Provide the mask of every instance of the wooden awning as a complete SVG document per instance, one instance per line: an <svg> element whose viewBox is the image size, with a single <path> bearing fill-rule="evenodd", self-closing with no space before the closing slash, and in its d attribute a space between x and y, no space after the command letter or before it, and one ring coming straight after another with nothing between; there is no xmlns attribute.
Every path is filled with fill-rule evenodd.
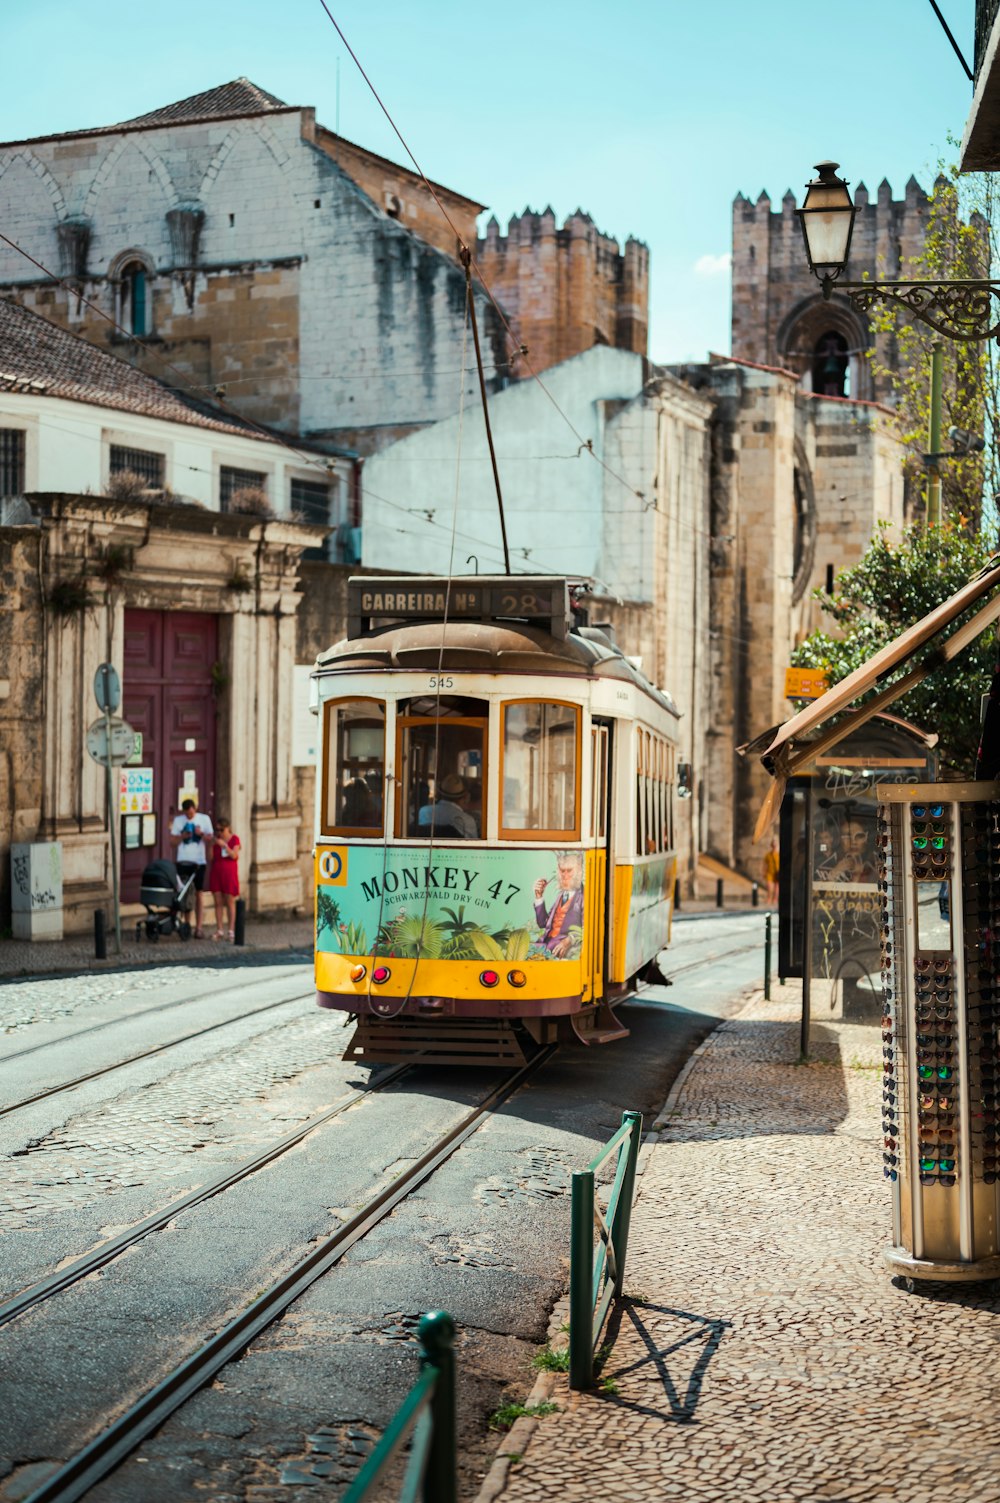
<svg viewBox="0 0 1000 1503"><path fill-rule="evenodd" d="M950 636L941 637L961 614L1000 586L1000 556L996 557L970 582L824 694L781 725L740 748L741 755L756 752L774 779L758 818L753 839L759 840L776 818L787 780L802 766L832 746L843 736L845 728L840 721L830 726L830 721L912 658L920 649L931 648L925 659L893 683L874 695L850 717L852 731L925 679L931 673L951 661L1000 616L1000 594L986 604L972 618Z"/></svg>

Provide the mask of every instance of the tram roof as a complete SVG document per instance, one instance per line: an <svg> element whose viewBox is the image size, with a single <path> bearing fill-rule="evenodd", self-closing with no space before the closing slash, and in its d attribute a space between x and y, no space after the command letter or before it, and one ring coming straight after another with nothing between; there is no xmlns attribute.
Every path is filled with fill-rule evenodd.
<svg viewBox="0 0 1000 1503"><path fill-rule="evenodd" d="M396 622L370 630L363 636L345 638L318 657L316 667L319 672L451 671L511 675L523 674L616 679L630 683L660 707L680 719L680 713L669 694L653 685L599 627L571 627L562 638L522 621L435 621Z"/></svg>

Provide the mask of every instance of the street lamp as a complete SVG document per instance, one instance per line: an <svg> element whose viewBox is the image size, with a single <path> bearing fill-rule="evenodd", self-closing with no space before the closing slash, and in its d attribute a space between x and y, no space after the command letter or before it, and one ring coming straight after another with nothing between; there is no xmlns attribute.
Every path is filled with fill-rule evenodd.
<svg viewBox="0 0 1000 1503"><path fill-rule="evenodd" d="M849 255L856 210L848 190L848 183L837 175L838 162L825 161L815 165L818 177L807 184L806 196L801 208L797 210L803 232L810 268L821 281L824 299L829 299L835 282L844 271Z"/></svg>
<svg viewBox="0 0 1000 1503"><path fill-rule="evenodd" d="M879 303L893 304L953 341L981 341L1000 335L1000 317L993 312L992 296L1000 296L1000 282L987 279L939 281L849 282L840 280L848 259L856 211L846 181L837 176L838 162L828 161L816 165L818 177L807 184L803 206L797 211L802 227L810 268L820 281L825 300L836 290L844 293L865 314Z"/></svg>

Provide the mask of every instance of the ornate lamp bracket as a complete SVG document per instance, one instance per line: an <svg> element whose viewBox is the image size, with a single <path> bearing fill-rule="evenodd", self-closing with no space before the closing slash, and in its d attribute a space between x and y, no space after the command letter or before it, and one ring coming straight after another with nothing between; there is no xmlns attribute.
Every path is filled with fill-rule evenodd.
<svg viewBox="0 0 1000 1503"><path fill-rule="evenodd" d="M1000 297L1000 281L970 279L941 282L909 281L887 282L843 282L825 277L823 285L824 296L829 298L834 291L844 292L859 310L867 313L878 303L894 305L911 317L918 319L949 339L961 341L981 341L996 337L1000 332L1000 312L994 312L992 296Z"/></svg>

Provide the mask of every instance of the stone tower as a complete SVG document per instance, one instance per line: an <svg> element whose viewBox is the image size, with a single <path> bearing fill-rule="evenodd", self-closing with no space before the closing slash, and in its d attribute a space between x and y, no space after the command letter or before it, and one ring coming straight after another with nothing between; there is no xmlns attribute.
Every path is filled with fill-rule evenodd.
<svg viewBox="0 0 1000 1503"><path fill-rule="evenodd" d="M765 192L754 203L739 193L733 203L732 352L737 358L796 371L806 389L820 394L889 401L892 388L887 378L874 372L865 352L875 345L877 365L892 367L895 354L895 337L873 334L867 319L846 296L835 294L825 303L818 282L809 269L794 196L789 190L775 212ZM901 200L894 200L889 183L883 179L874 202L861 182L854 193L857 213L845 279L906 279L912 259L922 253L929 217L929 198L912 175Z"/></svg>
<svg viewBox="0 0 1000 1503"><path fill-rule="evenodd" d="M551 207L539 214L529 210L510 219L505 236L494 216L488 222L485 237L477 241L476 256L485 280L510 317L513 326L528 349L531 366L536 372L602 344L645 356L647 351L649 274L649 251L643 243L630 237L621 252L617 241L598 231L589 215L577 209L559 229ZM523 365L510 373L516 377L528 374Z"/></svg>

